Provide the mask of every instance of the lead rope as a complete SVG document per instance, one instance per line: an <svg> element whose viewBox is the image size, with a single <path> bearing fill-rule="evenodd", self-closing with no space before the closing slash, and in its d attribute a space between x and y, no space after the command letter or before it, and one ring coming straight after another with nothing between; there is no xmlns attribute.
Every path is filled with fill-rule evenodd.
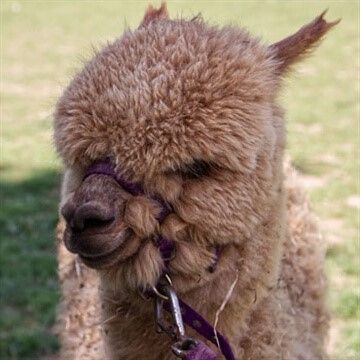
<svg viewBox="0 0 360 360"><path fill-rule="evenodd" d="M215 352L200 340L186 336L184 323L194 329L197 333L217 346L224 356L226 360L236 360L227 339L211 325L197 312L190 306L178 298L171 281L169 274L169 262L173 258L175 249L174 242L161 236L156 239L156 244L164 261L165 271L159 280L157 285L145 294L154 298L155 318L158 332L164 332L168 334L173 341L171 348L174 354L181 359L190 360L215 360L218 358ZM134 196L141 195L147 195L140 184L129 182L115 172L114 165L108 160L92 164L86 172L84 179L91 175L96 174L106 175L111 177L125 190ZM159 203L162 209L157 219L161 224L173 210L171 206L158 196L151 196L151 198ZM215 246L215 257L214 261L207 270L211 273L215 271L220 252L220 246ZM163 309L171 314L173 323L166 323L163 314Z"/></svg>

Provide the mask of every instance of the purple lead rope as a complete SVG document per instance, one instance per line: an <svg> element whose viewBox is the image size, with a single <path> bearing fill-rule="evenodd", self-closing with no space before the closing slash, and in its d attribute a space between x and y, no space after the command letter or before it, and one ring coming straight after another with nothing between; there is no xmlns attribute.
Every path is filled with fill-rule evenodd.
<svg viewBox="0 0 360 360"><path fill-rule="evenodd" d="M217 346L218 344L215 338L214 327L207 322L202 316L186 303L179 299L181 313L184 323L193 329L199 334ZM142 195L146 195L141 185L128 181L115 172L114 167L109 160L99 162L95 163L89 167L84 177L84 181L89 176L95 174L107 175L111 177L126 191L135 196ZM207 345L198 340L196 346L186 353L185 360L216 360L217 356ZM156 241L157 246L161 254L166 270L173 255L175 247L173 241L160 236ZM236 360L231 348L225 337L220 332L216 331L217 338L219 343L220 349L226 360ZM172 207L158 196L151 195L151 198L161 204L162 210L157 219L161 224L165 219L172 211ZM214 272L217 264L220 248L216 246L215 250L216 254L215 261L208 269L209 272ZM171 308L169 302L164 302L163 306L166 311L171 313Z"/></svg>
<svg viewBox="0 0 360 360"><path fill-rule="evenodd" d="M189 326L198 333L205 338L210 341L215 345L218 346L215 338L214 327L207 322L202 316L191 307L180 299L179 300L180 306L183 319L184 323ZM228 342L224 336L220 332L216 331L216 334L220 345L220 349L226 360L235 360L232 350ZM172 312L168 302L164 302L164 309L169 312ZM208 359L205 358L201 360Z"/></svg>

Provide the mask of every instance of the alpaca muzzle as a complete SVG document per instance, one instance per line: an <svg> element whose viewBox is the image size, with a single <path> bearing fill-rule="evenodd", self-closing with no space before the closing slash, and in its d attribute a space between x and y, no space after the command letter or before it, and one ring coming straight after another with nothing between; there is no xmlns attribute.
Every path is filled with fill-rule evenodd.
<svg viewBox="0 0 360 360"><path fill-rule="evenodd" d="M104 176L94 176L86 178L72 198L65 203L61 210L61 213L67 224L64 236L64 241L65 245L70 252L78 254L85 263L87 265L94 268L100 268L113 265L118 261L123 260L123 251L130 238L134 238L134 233L130 227L124 222L123 215L125 205L128 197L125 191L121 189L117 183L108 177Z"/></svg>
<svg viewBox="0 0 360 360"><path fill-rule="evenodd" d="M173 210L171 205L163 200L161 197L156 194L146 194L141 184L128 181L120 174L116 172L113 164L108 161L101 161L96 163L95 163L89 167L84 177L85 182L90 176L97 175L105 175L117 183L122 190L122 191L126 193L127 200L132 197L143 196L150 199L159 205L160 211L156 216L156 220L160 225ZM153 240L161 253L162 257L165 261L165 265L173 257L174 245L172 241L161 236L154 236Z"/></svg>

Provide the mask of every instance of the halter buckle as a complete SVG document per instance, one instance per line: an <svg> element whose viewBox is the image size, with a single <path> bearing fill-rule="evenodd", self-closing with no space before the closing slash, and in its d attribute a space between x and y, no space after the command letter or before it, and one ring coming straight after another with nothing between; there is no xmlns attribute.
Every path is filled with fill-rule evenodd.
<svg viewBox="0 0 360 360"><path fill-rule="evenodd" d="M155 319L158 332L164 332L172 338L175 342L171 347L174 354L180 358L185 358L187 352L197 345L197 341L185 335L185 328L182 316L179 300L172 284L170 277L166 273L159 281L155 294L157 295L155 299ZM164 320L164 302L169 301L172 320L171 322Z"/></svg>
<svg viewBox="0 0 360 360"><path fill-rule="evenodd" d="M172 345L171 348L174 354L178 357L182 359L186 359L188 353L196 347L198 346L198 342L192 338L184 336L184 337Z"/></svg>
<svg viewBox="0 0 360 360"><path fill-rule="evenodd" d="M172 286L172 282L170 277L168 274L164 274L160 279L156 287L153 287L153 290L156 296L155 299L155 318L157 326L157 331L167 333L170 337L176 340L185 335L185 330L183 321L179 301L176 292ZM170 323L164 320L164 302L169 300L171 312L173 322Z"/></svg>

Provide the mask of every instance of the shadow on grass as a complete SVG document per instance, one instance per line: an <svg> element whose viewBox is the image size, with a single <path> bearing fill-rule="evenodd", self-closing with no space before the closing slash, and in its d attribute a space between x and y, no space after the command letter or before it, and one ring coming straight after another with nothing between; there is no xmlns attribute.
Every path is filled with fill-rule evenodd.
<svg viewBox="0 0 360 360"><path fill-rule="evenodd" d="M12 182L0 181L1 202L0 211L1 247L0 256L1 284L0 288L1 304L0 331L0 359L39 359L42 355L54 352L58 347L57 340L51 331L55 317L55 310L59 295L56 266L56 253L54 231L57 220L58 192L60 175L52 170L39 172L34 176L20 182Z"/></svg>

